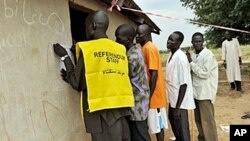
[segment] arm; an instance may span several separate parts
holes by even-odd
[[[189,67],[190,67],[188,63],[185,61],[183,60],[178,63],[178,64],[176,73],[179,74],[177,79],[180,84],[179,92],[178,93],[178,97],[174,111],[173,115],[174,115],[175,118],[180,118],[181,114],[180,116],[180,111],[181,105],[185,96],[187,88],[188,80],[189,80],[191,76]]]
[[[235,39],[238,53],[239,57],[239,65],[242,65],[241,54],[242,56],[241,52],[240,45],[237,38]]]
[[[181,104],[184,98],[186,92],[187,84],[183,84],[180,86],[179,93],[176,106],[177,109],[180,109]]]
[[[80,55],[79,60],[78,60],[76,65],[74,69],[74,67],[72,62],[70,58],[69,57],[65,59],[64,63],[66,67],[66,73],[67,71],[66,79],[69,84],[70,82],[70,84],[73,88],[74,89],[78,91],[80,91],[86,89],[86,85],[85,78],[84,74],[85,74],[84,62],[82,53],[80,53]]]
[[[156,83],[158,78],[158,69],[161,69],[159,68],[158,67],[158,63],[160,59],[159,53],[156,47],[152,44],[152,47],[151,48],[147,50],[146,56],[147,56],[146,62],[147,62],[146,64],[148,65],[149,77],[150,77],[149,80],[150,94],[150,98],[151,98],[154,92],[156,87]]]
[[[186,92],[187,84],[183,84],[180,86],[179,93],[175,109],[174,108],[174,113],[173,114],[175,118],[180,118],[181,114],[180,116],[180,107],[183,100]]]
[[[223,65],[225,69],[227,68],[226,61],[226,51],[225,42],[223,42],[222,45],[222,57],[221,55],[223,63],[222,65]]]
[[[240,45],[238,39],[235,39],[237,47],[239,57],[241,57],[242,53],[241,52]]]
[[[222,45],[222,53],[221,57],[224,62],[226,59],[226,51],[225,42],[223,42]]]
[[[129,71],[129,75],[131,83],[132,83],[132,82],[131,78],[132,80],[135,76],[136,74],[137,76],[136,67],[136,66],[140,65],[138,63],[138,56],[137,52],[136,52],[129,50],[128,49],[127,54],[128,65]]]
[[[70,49],[70,50],[74,57],[74,63],[76,64],[77,59],[76,56],[76,49],[74,48],[76,48],[75,44],[73,44]]]
[[[158,71],[156,70],[149,70],[150,76],[150,80],[149,84],[150,88],[150,98],[151,98],[153,94],[155,89],[158,76]]]
[[[214,67],[218,65],[215,64],[217,63],[214,57],[215,56],[209,55],[211,56],[204,56],[207,58],[204,58],[204,63],[203,61],[201,66],[200,66],[193,62],[190,62],[191,69],[193,73],[197,75],[199,77],[205,79],[209,77],[212,69],[214,69]]]
[[[70,83],[73,88],[79,91],[80,91],[86,87],[85,82],[85,78],[83,74],[84,74],[84,62],[82,53],[80,53],[80,56],[78,62],[74,69],[74,66],[71,59],[70,59],[68,55],[64,61],[65,67],[66,67],[66,71],[61,70],[63,79],[67,82]],[[67,55],[67,51],[59,44],[58,43],[53,45],[54,51],[59,57],[61,57]]]

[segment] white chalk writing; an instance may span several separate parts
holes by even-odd
[[[20,12],[19,13],[20,8],[19,10],[20,1],[18,0],[15,1],[17,2],[13,5],[8,5],[7,0],[3,0],[4,6],[4,14],[6,18],[10,18],[19,17],[21,16],[17,14],[22,14],[23,21],[28,25],[39,24],[44,26],[48,26],[50,30],[58,34],[60,34],[64,32],[65,31],[65,27],[63,22],[61,18],[58,13],[54,12],[47,14],[45,14],[49,16],[45,16],[42,12],[40,12],[33,7],[32,6],[34,12],[31,14],[27,14],[26,10],[27,11],[30,11],[30,9],[27,9],[26,6],[26,0],[23,0],[22,3],[22,8]],[[29,8],[31,8],[30,6]]]
[[[11,33],[7,33],[7,36],[5,38],[1,38],[0,41],[0,50],[4,48],[15,47],[27,47],[28,45],[28,43],[26,35],[24,31],[25,30],[21,31],[21,35],[19,31],[19,33],[14,32],[16,33],[9,32]]]

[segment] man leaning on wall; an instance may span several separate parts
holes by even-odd
[[[126,50],[124,46],[109,39],[106,33],[109,23],[109,19],[105,12],[101,11],[97,11],[89,15],[86,19],[85,25],[87,41],[76,43],[76,54],[77,62],[75,68],[73,65],[65,49],[58,44],[54,44],[54,51],[63,61],[66,67],[66,71],[62,71],[63,80],[65,80],[75,89],[82,92],[81,101],[86,131],[91,134],[92,141],[130,141],[130,132],[126,118],[129,114],[129,107],[134,107],[134,101],[132,89],[128,75],[128,63],[126,55]]]

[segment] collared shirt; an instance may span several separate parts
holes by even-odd
[[[129,64],[129,75],[133,90],[134,97],[135,101],[135,106],[131,108],[132,113],[130,119],[132,120],[141,121],[146,119],[148,114],[150,92],[147,78],[147,74],[145,64],[143,55],[141,49],[135,45],[134,46],[130,48],[127,52],[127,56]]]
[[[198,54],[196,54],[195,51],[191,54],[192,60],[192,61],[190,64],[192,72],[192,76],[193,88],[194,98],[198,100],[211,100],[214,104],[217,91],[218,83],[218,64],[214,55],[211,51],[206,48],[205,48]]]
[[[187,57],[185,53],[179,49],[173,54],[171,61],[170,58],[172,54],[169,57],[166,64],[166,79],[165,79],[168,96],[171,108],[175,108],[176,106],[179,94],[180,86],[184,84],[188,85],[187,86],[185,95],[182,102],[180,106],[181,109],[194,109],[195,107],[193,95],[192,84],[191,76],[190,71],[190,66]]]

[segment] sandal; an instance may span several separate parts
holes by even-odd
[[[245,119],[250,118],[250,114],[248,113],[240,118]]]

